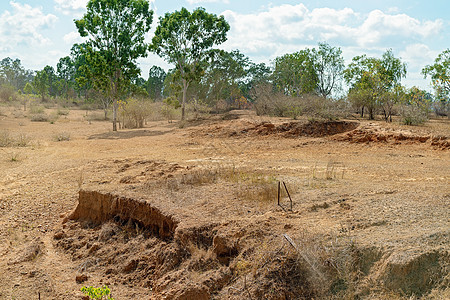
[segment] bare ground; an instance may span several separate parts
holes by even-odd
[[[237,111],[188,124],[184,129],[166,122],[149,122],[145,128],[112,133],[108,122],[87,122],[82,111],[72,110],[53,124],[32,122],[24,118],[14,118],[12,113],[0,117],[0,131],[7,130],[12,136],[27,135],[29,146],[0,148],[0,287],[0,299],[50,299],[81,299],[80,287],[109,285],[115,299],[253,299],[344,298],[383,299],[418,297],[437,299],[449,298],[450,232],[450,157],[448,137],[450,126],[448,119],[434,120],[419,128],[358,120],[342,122],[301,122],[256,116],[246,111]],[[281,206],[276,205],[276,181],[285,181],[293,201],[292,212],[286,193],[282,194]],[[70,133],[70,141],[57,142],[54,137],[62,132]]]

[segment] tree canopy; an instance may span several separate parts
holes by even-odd
[[[164,17],[160,17],[159,24],[155,32],[150,49],[170,63],[175,65],[179,73],[183,83],[182,118],[185,119],[185,112],[186,94],[190,83],[201,75],[203,71],[202,64],[207,58],[213,46],[218,45],[226,41],[226,35],[230,28],[223,16],[218,17],[214,14],[207,13],[203,8],[198,8],[191,13],[184,6],[180,11],[176,11],[172,13],[166,13]]]
[[[370,119],[374,119],[374,110],[377,105],[383,106],[383,101],[391,101],[393,97],[387,97],[386,93],[392,91],[396,86],[400,85],[401,79],[406,76],[406,64],[402,62],[400,58],[395,58],[391,50],[388,50],[379,58],[368,57],[365,55],[353,57],[352,61],[344,72],[344,77],[350,88],[349,98],[362,107],[362,116],[366,106],[369,111]],[[386,118],[390,118],[390,112],[385,112]]]
[[[147,56],[148,45],[145,41],[145,34],[149,31],[153,18],[153,13],[147,0],[90,0],[87,5],[87,11],[83,18],[74,21],[81,36],[90,38],[82,49],[89,67],[85,69],[86,75],[92,79],[95,87],[103,92],[104,97],[112,99],[113,105],[113,131],[117,130],[116,120],[117,116],[118,101],[126,92],[130,85],[132,80],[139,76],[140,72],[136,60],[141,57]]]
[[[446,101],[443,99],[447,98],[447,102],[450,95],[450,48],[439,54],[435,61],[433,65],[428,65],[422,69],[422,72],[425,77],[430,76],[432,80],[433,85],[436,91],[437,95],[440,99]]]

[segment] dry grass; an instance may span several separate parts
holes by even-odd
[[[45,110],[45,107],[43,105],[39,105],[33,104],[31,105],[30,106],[29,113],[32,114],[43,114]]]
[[[33,114],[31,117],[31,121],[34,122],[48,122],[50,119],[48,115],[44,113],[40,113],[38,114]]]
[[[277,198],[277,180],[272,176],[255,171],[239,170],[233,167],[218,167],[216,168],[209,168],[192,170],[191,172],[167,179],[165,181],[166,188],[173,191],[179,190],[186,186],[195,186],[213,184],[220,182],[227,182],[235,185],[235,196],[243,200],[263,202],[267,203]]]
[[[105,120],[105,116],[104,112],[92,112],[88,114],[87,113],[86,120],[90,122],[95,121],[103,121],[108,120],[108,114]]]
[[[70,133],[66,132],[60,132],[58,133],[54,136],[54,140],[58,142],[63,141],[69,141],[70,139]]]
[[[0,147],[26,147],[30,145],[31,141],[30,137],[22,133],[20,133],[16,135],[15,136],[10,134],[10,132],[5,130],[6,131],[0,131]]]
[[[58,108],[57,113],[57,115],[61,116],[65,116],[69,115],[70,111],[69,109],[64,109]]]

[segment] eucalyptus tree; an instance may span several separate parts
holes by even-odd
[[[435,60],[433,65],[428,65],[422,69],[422,73],[425,77],[429,76],[431,77],[433,86],[435,90],[436,98],[437,102],[436,113],[446,115],[450,118],[450,48],[441,52]]]
[[[315,71],[315,67],[311,51],[310,49],[305,49],[291,54],[286,54],[280,57],[277,57],[274,62],[275,63],[272,76],[274,87],[279,91],[289,96],[299,96],[306,93],[313,93],[316,88],[318,79]]]
[[[217,50],[213,56],[205,71],[205,75],[201,83],[205,89],[205,98],[209,104],[215,104],[220,99],[228,100],[228,102],[232,102],[243,94],[241,89],[247,76],[247,70],[250,64],[250,59],[237,50],[229,52],[221,50]]]
[[[316,87],[318,94],[324,97],[329,97],[333,91],[338,91],[341,87],[343,76],[343,72],[345,68],[344,60],[342,56],[342,50],[338,47],[332,47],[326,43],[319,43],[318,49],[313,48],[311,53],[317,80]]]
[[[390,105],[383,105],[383,101],[392,101],[392,97],[387,97],[386,93],[392,91],[401,84],[401,79],[406,76],[406,64],[402,62],[400,58],[395,58],[391,50],[387,50],[380,58],[367,57],[366,55],[358,56],[354,57],[349,65],[344,72],[344,77],[347,83],[350,85],[349,98],[358,104],[361,108],[361,115],[363,116],[365,106],[369,110],[369,119],[374,119],[374,111],[377,106],[385,107],[393,107]],[[391,111],[385,111],[386,120],[390,119]]]
[[[150,68],[149,73],[149,77],[147,81],[147,91],[149,95],[152,99],[158,100],[162,99],[164,85],[164,81],[167,75],[165,71],[160,67],[155,65]]]
[[[164,17],[160,17],[159,24],[155,32],[150,49],[163,58],[169,63],[175,65],[183,84],[182,113],[182,121],[185,117],[185,107],[187,90],[191,82],[201,77],[203,70],[202,64],[208,57],[213,46],[218,45],[226,41],[226,35],[230,27],[222,15],[218,17],[214,14],[208,13],[202,8],[198,8],[191,13],[184,6],[180,11],[176,11],[172,13],[166,13]]]
[[[42,101],[44,101],[45,97],[48,93],[49,84],[48,83],[48,74],[45,70],[41,70],[36,72],[33,82],[33,88],[36,93],[41,96]]]
[[[60,59],[57,65],[57,70],[56,72],[59,79],[61,83],[61,93],[67,98],[69,95],[69,89],[73,87],[74,81],[74,76],[76,71],[74,65],[74,64],[70,56],[65,56],[67,57],[60,58]]]
[[[446,94],[450,94],[450,48],[439,54],[435,61],[433,65],[428,65],[422,69],[422,74],[425,76],[430,76],[432,80],[433,85],[437,88],[443,90]]]
[[[33,72],[24,68],[21,63],[20,59],[13,59],[6,57],[0,61],[0,84],[4,85],[8,85],[13,87],[17,90],[22,90],[25,86],[25,85],[33,80]]]
[[[83,70],[97,89],[103,92],[103,97],[112,101],[113,105],[113,131],[117,131],[117,118],[118,100],[123,97],[129,88],[132,81],[140,76],[140,70],[137,65],[138,58],[147,56],[148,45],[145,41],[145,34],[149,31],[153,18],[153,13],[147,0],[90,0],[87,5],[87,11],[81,19],[74,21],[81,36],[89,38],[82,50],[89,68]]]

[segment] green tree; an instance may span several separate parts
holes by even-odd
[[[349,99],[361,107],[361,116],[363,116],[365,107],[369,110],[369,119],[374,119],[374,112],[376,107],[392,107],[387,105],[383,105],[383,101],[393,101],[388,97],[386,93],[392,91],[396,86],[400,85],[401,79],[406,76],[406,64],[401,62],[400,58],[395,58],[391,49],[383,54],[381,59],[368,57],[365,55],[354,57],[352,61],[344,72],[344,77],[346,81],[350,86],[349,95]],[[392,112],[390,111],[384,111],[386,120],[391,120],[390,116]]]
[[[185,117],[185,109],[187,89],[192,81],[200,77],[203,72],[202,64],[207,58],[210,51],[214,45],[218,45],[226,41],[226,35],[230,28],[223,16],[217,17],[216,15],[208,13],[202,8],[198,8],[191,13],[185,7],[180,10],[172,13],[166,13],[165,16],[160,18],[160,22],[155,32],[155,35],[152,40],[151,50],[163,58],[168,62],[175,65],[178,71],[183,84],[182,113],[182,121]]]
[[[49,95],[52,96],[56,96],[57,94],[57,77],[54,68],[51,66],[48,65],[44,67],[43,72],[44,70],[47,74],[47,83],[49,91]]]
[[[291,54],[286,54],[275,59],[275,67],[272,75],[273,77],[273,83],[276,89],[286,95],[293,96],[299,96],[306,93],[311,93],[315,91],[318,80],[312,54],[310,49],[305,49]]]
[[[48,73],[44,70],[40,70],[42,71],[37,71],[33,82],[33,88],[36,92],[36,93],[40,95],[42,99],[42,101],[45,101],[45,97],[48,93],[49,84],[48,83]]]
[[[167,75],[165,71],[160,67],[156,66],[152,66],[149,71],[149,77],[147,81],[147,91],[149,95],[152,99],[158,100],[162,99],[164,85],[164,81]]]
[[[215,104],[220,99],[226,100],[231,104],[237,99],[241,97],[243,93],[242,89],[247,75],[246,70],[250,64],[249,59],[237,50],[230,52],[221,50],[216,52],[205,71],[205,75],[201,83],[204,87],[205,93],[204,97],[209,104]]]
[[[24,93],[27,95],[29,95],[33,93],[33,89],[32,85],[28,82],[27,82],[24,88]]]
[[[254,90],[257,86],[262,85],[266,85],[270,83],[272,71],[270,67],[263,63],[256,64],[250,61],[248,68],[246,70],[247,77],[245,79],[241,88],[242,92],[245,97],[251,101],[254,101]]]
[[[447,114],[450,119],[450,48],[441,52],[435,60],[433,65],[427,65],[422,69],[422,73],[425,77],[430,76],[435,90],[436,100],[438,101],[437,106],[437,113],[443,115]]]
[[[95,78],[94,85],[103,92],[105,98],[111,99],[113,104],[113,131],[117,131],[117,118],[118,100],[124,97],[130,86],[132,80],[138,77],[140,73],[136,60],[141,57],[146,57],[148,46],[145,42],[145,35],[150,29],[153,17],[153,13],[147,0],[90,0],[87,5],[87,11],[83,18],[75,21],[76,27],[82,37],[89,37],[86,47],[82,47],[89,68],[84,68],[84,72],[91,79]]]
[[[342,50],[337,47],[332,47],[326,43],[319,43],[318,49],[313,49],[311,54],[315,72],[317,77],[317,84],[316,88],[318,94],[324,97],[329,97],[334,90],[340,89],[342,81],[343,73],[345,67],[344,60],[342,56]]]
[[[21,90],[25,87],[26,83],[33,81],[33,71],[27,70],[21,65],[21,60],[17,59],[14,60],[8,57],[0,60],[0,85],[8,85],[13,87],[17,90]]]
[[[78,97],[84,96],[86,102],[90,101],[89,100],[89,95],[88,91],[93,87],[92,82],[84,70],[91,68],[87,64],[86,57],[84,49],[87,47],[86,44],[74,44],[71,49],[71,53],[70,55],[74,70],[73,77],[74,81],[73,85],[75,90],[77,93]]]
[[[440,89],[450,95],[450,48],[449,48],[438,55],[433,65],[428,65],[422,69],[422,72],[425,77],[430,76],[435,87]]]
[[[73,87],[75,70],[73,62],[70,56],[65,56],[67,57],[60,58],[60,59],[57,65],[57,75],[60,80],[61,84],[62,93],[67,99],[69,95],[68,93],[70,88]]]

